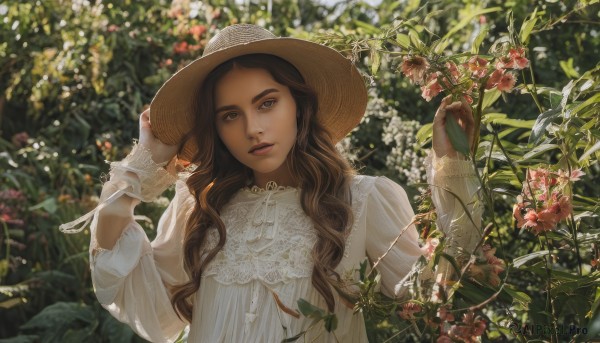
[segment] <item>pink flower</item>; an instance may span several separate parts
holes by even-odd
[[[179,54],[183,54],[189,52],[188,43],[184,41],[181,42],[178,42],[174,44],[173,49],[174,53]]]
[[[450,312],[449,312],[447,307],[445,306],[443,306],[439,308],[438,312],[438,316],[441,320],[443,322],[453,322],[455,319],[454,315]]]
[[[461,324],[454,325],[450,328],[449,333],[449,337],[465,342],[478,342],[478,337],[484,333],[487,326],[484,320],[479,317],[475,318],[474,312],[471,312],[464,314],[463,319]]]
[[[491,270],[494,274],[498,275],[505,270],[505,264],[503,260],[495,256],[496,248],[493,248],[487,244],[482,246],[482,250],[486,259]]]
[[[402,73],[411,80],[414,84],[421,84],[425,78],[425,74],[429,67],[429,64],[426,59],[420,56],[415,56],[410,58],[405,56],[402,63],[401,68]]]
[[[118,31],[119,30],[119,26],[115,25],[116,24],[111,24],[107,29],[107,31],[111,33],[114,32]]]
[[[422,308],[419,304],[411,302],[409,302],[402,305],[402,309],[398,314],[400,317],[406,320],[411,320],[415,319],[415,318],[414,314],[420,312],[421,312]]]
[[[484,59],[477,56],[473,56],[467,63],[466,67],[471,72],[474,77],[480,78],[484,77],[487,73],[488,67],[487,68],[488,62],[488,61]]]
[[[559,221],[559,216],[551,211],[547,209],[543,209],[542,211],[538,212],[537,217],[538,215],[537,223],[538,221],[538,228],[540,228],[544,231],[549,231],[555,228],[557,224]]]
[[[506,92],[511,91],[513,87],[514,87],[516,82],[516,78],[514,74],[512,73],[506,73],[501,76],[501,77],[496,86],[498,90]]]
[[[433,255],[436,248],[439,244],[439,239],[437,238],[427,238],[426,243],[423,248],[424,254],[427,260],[430,260]]]
[[[536,227],[538,224],[537,222],[538,218],[537,213],[535,210],[531,209],[530,208],[524,217],[525,221],[526,221],[524,225],[529,227],[532,228]]]
[[[445,64],[445,66],[452,79],[453,83],[456,83],[460,78],[460,74],[457,65],[452,61],[447,61]]]
[[[529,66],[529,61],[525,56],[525,48],[521,47],[517,48],[511,49],[509,51],[509,56],[512,60],[514,65],[513,68],[518,69],[523,69]]]
[[[559,221],[568,218],[571,213],[572,209],[571,201],[569,197],[564,195],[558,195],[557,193],[553,193],[552,196],[554,203],[547,209],[552,213],[556,215]]]
[[[504,74],[504,70],[500,70],[496,69],[490,76],[486,84],[485,88],[487,89],[491,89],[497,86],[501,79]]]
[[[189,34],[190,34],[197,40],[199,40],[203,33],[206,32],[206,27],[203,25],[195,25],[189,29]]]
[[[507,56],[500,57],[496,64],[496,69],[523,69],[529,66],[529,60],[525,56],[525,48],[521,47],[515,48],[510,49]]]
[[[438,76],[435,72],[429,76],[427,80],[427,84],[425,86],[421,86],[422,93],[422,97],[427,101],[429,102],[434,97],[438,95],[443,89],[439,82],[438,81]]]
[[[468,275],[474,279],[484,283],[487,283],[493,286],[498,286],[501,280],[498,275],[505,270],[505,264],[503,260],[495,256],[496,249],[487,245],[482,246],[482,250],[486,263],[480,263],[469,265]]]
[[[565,184],[571,181],[571,182],[580,181],[582,176],[587,174],[585,174],[580,168],[572,170],[570,173],[566,173],[568,172],[562,170],[562,169],[558,171],[558,182]]]
[[[524,219],[522,215],[522,211],[525,207],[525,204],[521,203],[518,203],[513,206],[513,215],[516,220],[517,220],[517,227],[521,228],[525,225],[526,221]]]
[[[506,69],[510,69],[514,68],[515,63],[513,59],[508,56],[502,56],[504,57],[500,57],[496,63],[496,68],[499,70]]]

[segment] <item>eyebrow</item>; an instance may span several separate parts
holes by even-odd
[[[268,94],[275,92],[279,92],[279,90],[272,88],[263,91],[257,95],[252,98],[252,103],[254,104],[255,103],[263,97]],[[226,105],[228,106],[223,106],[219,108],[215,111],[215,115],[223,111],[237,108],[237,106],[233,105]]]

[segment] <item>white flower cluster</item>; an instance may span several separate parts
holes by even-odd
[[[392,168],[399,172],[401,177],[405,177],[407,184],[412,184],[426,181],[426,176],[424,164],[425,157],[417,142],[416,135],[421,125],[418,121],[406,121],[398,116],[394,116],[389,121],[382,134],[382,139],[385,144],[393,147],[386,161],[386,165],[390,168]]]
[[[343,156],[348,160],[353,163],[358,160],[358,156],[352,144],[351,136],[347,136],[335,145],[340,154]]]
[[[387,119],[395,117],[399,115],[398,111],[393,107],[386,103],[386,101],[382,98],[378,97],[375,91],[370,91],[369,95],[370,99],[367,105],[366,111],[361,123],[364,122],[368,123],[370,118],[373,117],[383,119]]]

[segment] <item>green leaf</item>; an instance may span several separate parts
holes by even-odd
[[[587,159],[589,156],[599,150],[600,150],[600,140],[589,149],[585,151],[583,155],[579,158],[578,162],[580,163]]]
[[[498,88],[493,88],[493,89],[485,91],[484,96],[482,103],[482,110],[492,105],[498,100],[502,93],[502,92],[497,89]]]
[[[545,255],[548,255],[548,250],[541,250],[543,251],[539,251],[515,258],[513,261],[513,265],[515,268],[519,268],[525,264],[526,263],[534,259],[541,257]]]
[[[431,123],[427,123],[420,128],[416,134],[416,138],[420,145],[421,145],[425,144],[432,135],[433,129],[433,124]]]
[[[103,318],[100,330],[101,335],[106,338],[110,342],[131,342],[132,338],[134,337],[134,333],[131,328],[127,325],[117,320],[111,315],[107,312],[103,310]]]
[[[504,291],[510,295],[513,299],[515,301],[521,304],[522,307],[527,308],[532,299],[526,293],[515,290],[512,286],[507,285],[504,287]]]
[[[363,29],[365,33],[372,34],[377,34],[380,30],[376,27],[372,25],[362,21],[358,20],[354,20],[355,25],[358,27]]]
[[[411,43],[412,46],[417,49],[420,50],[424,47],[424,44],[420,39],[419,35],[417,31],[411,29],[409,32],[409,36]]]
[[[489,27],[488,25],[484,25],[474,40],[472,44],[471,51],[472,54],[478,54],[481,44],[487,35],[489,31]]]
[[[410,38],[408,35],[400,33],[399,32],[396,36],[396,41],[400,46],[401,47],[405,49],[409,49],[411,45]]]
[[[51,214],[55,213],[58,207],[57,208],[57,203],[55,198],[47,198],[47,199],[38,204],[35,205],[29,208],[30,211],[39,210],[37,209],[42,209]]]
[[[446,131],[448,135],[450,141],[452,145],[456,151],[461,153],[466,156],[470,155],[469,143],[466,135],[462,129],[457,122],[453,115],[448,114],[446,118]]]
[[[522,162],[532,158],[542,153],[555,149],[559,147],[557,144],[543,144],[533,148],[532,150],[525,154],[520,162]]]
[[[50,329],[54,330],[60,327],[64,327],[76,322],[91,323],[94,321],[94,315],[90,307],[87,305],[71,302],[59,302],[46,307],[21,327],[21,329],[33,329],[40,330]]]
[[[497,124],[504,125],[517,128],[531,129],[534,125],[536,121],[534,120],[525,120],[513,119],[505,118],[503,119],[497,119],[492,121],[492,123]]]
[[[598,93],[579,104],[574,108],[573,107],[572,114],[574,115],[578,115],[578,113],[580,117],[585,117],[579,114],[579,112],[583,110],[585,108],[592,105],[597,105],[600,101],[600,93]],[[600,114],[600,111],[596,106],[596,110],[591,113],[596,115]]]
[[[460,286],[460,287],[456,290],[460,295],[474,304],[478,304],[483,302],[489,299],[493,295],[494,291],[487,287],[483,285],[476,284],[468,280],[462,280]]]
[[[529,144],[538,144],[542,138],[545,134],[547,126],[552,123],[555,119],[559,117],[561,113],[559,108],[554,108],[556,109],[551,109],[539,115],[532,129],[532,132],[529,138]]]
[[[567,77],[572,78],[579,78],[580,74],[576,71],[573,65],[573,59],[572,57],[565,61],[559,61],[559,64],[565,73]]]
[[[500,7],[494,7],[492,8],[484,9],[471,12],[464,18],[460,22],[453,26],[443,38],[443,39],[447,39],[454,35],[457,32],[466,26],[471,22],[473,18],[478,17],[483,14],[501,11],[503,9]]]
[[[533,29],[538,19],[537,16],[537,7],[536,7],[531,15],[529,19],[525,20],[522,25],[520,31],[519,36],[521,43],[526,44],[527,44],[529,36]]]
[[[322,319],[325,315],[325,311],[316,306],[301,298],[297,301],[299,311],[305,316],[310,318],[317,319]]]
[[[325,329],[329,332],[335,331],[337,329],[338,321],[337,316],[334,314],[328,314],[324,319],[324,325]]]
[[[435,54],[442,54],[451,41],[448,39],[439,39],[441,40],[436,40],[431,46],[432,49]]]
[[[381,47],[382,42],[380,40],[374,41],[376,42],[370,44],[371,46],[370,54],[371,62],[371,71],[372,75],[376,75],[379,69],[381,61],[381,53],[378,51]]]

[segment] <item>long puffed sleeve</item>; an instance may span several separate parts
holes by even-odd
[[[367,229],[366,246],[368,255],[377,262],[377,269],[381,275],[381,291],[388,296],[402,296],[411,282],[411,275],[420,270],[422,280],[434,277],[433,273],[427,268],[417,269],[416,261],[426,252],[419,244],[417,230],[413,224],[414,214],[408,198],[403,188],[394,182],[384,177],[378,177],[369,196],[366,209]],[[432,151],[426,162],[428,182],[432,190],[432,199],[438,214],[437,225],[447,236],[446,253],[455,256],[462,250],[470,254],[481,238],[480,230],[482,207],[477,196],[479,187],[472,162],[445,157],[439,158]],[[449,277],[449,265],[443,258],[436,273],[436,278]]]
[[[185,183],[179,180],[176,185],[176,195],[159,221],[157,236],[151,243],[140,225],[134,221],[129,224],[115,245],[111,250],[100,249],[96,254],[91,256],[92,279],[97,297],[101,304],[117,319],[128,324],[138,335],[152,342],[174,342],[186,325],[176,314],[171,304],[167,286],[186,282],[188,278],[183,268],[182,247],[184,226],[193,202],[190,198]],[[96,224],[92,223],[92,235]]]
[[[94,290],[99,301],[115,318],[127,324],[140,336],[153,342],[174,342],[187,324],[179,319],[170,302],[169,286],[183,283],[189,280],[183,268],[182,250],[183,232],[189,211],[194,205],[184,181],[176,181],[176,194],[157,225],[157,236],[151,244],[142,227],[135,221],[133,214],[135,205],[142,201],[146,202],[151,201],[177,180],[173,164],[156,164],[152,159],[150,151],[138,143],[124,160],[111,163],[110,180],[104,185],[101,200],[97,208],[73,222],[61,225],[61,231],[70,233],[82,231],[91,219],[90,261],[91,273]],[[102,230],[104,234],[111,231],[118,233],[118,240],[109,250],[98,246],[97,239],[100,229],[97,224],[102,218]],[[121,198],[129,201],[116,202]]]
[[[385,254],[385,257],[378,261],[376,268],[381,275],[381,290],[386,296],[394,297],[394,288],[399,280],[403,279],[412,269],[414,264],[423,253],[418,242],[418,232],[412,223],[414,214],[406,193],[400,185],[385,177],[377,177],[367,200],[366,213],[366,225],[367,229],[366,242],[367,255],[373,260],[377,260]],[[390,246],[395,240],[396,242],[390,249]]]
[[[464,160],[445,157],[438,158],[432,150],[425,162],[428,182],[432,190],[432,201],[436,208],[437,218],[437,226],[447,235],[446,252],[454,256],[461,250],[470,255],[482,237],[480,229],[481,225],[481,217],[483,209],[478,196],[479,182],[476,177],[474,167],[472,162]]]

